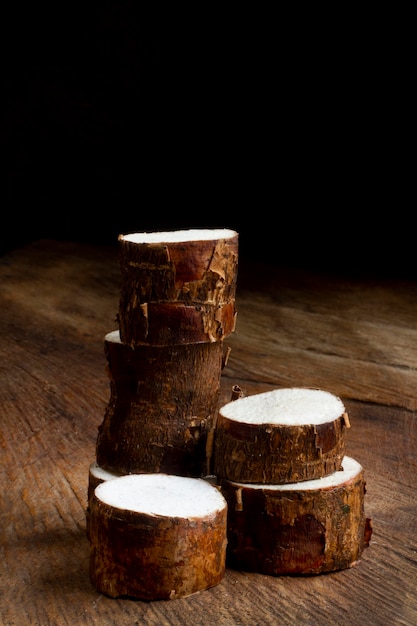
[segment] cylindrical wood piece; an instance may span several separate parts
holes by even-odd
[[[101,483],[95,490],[91,503],[90,526],[90,574],[92,582],[97,590],[111,597],[129,596],[145,600],[165,600],[184,597],[218,584],[224,576],[227,540],[227,504],[221,493],[205,480],[168,475],[160,473],[125,476]]]
[[[168,346],[138,346],[134,349],[120,342],[119,331],[114,331],[105,335],[104,344],[107,359],[111,393],[102,423],[99,427],[96,448],[96,462],[104,469],[120,473],[162,472],[200,478],[206,472],[207,467],[206,450],[207,437],[217,412],[223,359],[223,342]]]
[[[142,344],[155,345],[170,345],[200,342],[212,342],[222,340],[234,331],[236,322],[235,298],[237,277],[238,251],[238,233],[228,229],[192,229],[164,232],[119,234],[121,277],[121,287],[118,316],[120,335],[123,342],[133,346]]]
[[[251,485],[221,480],[221,490],[228,503],[228,543],[227,562],[231,567],[270,575],[317,574],[348,568],[355,564],[368,544],[371,533],[370,520],[365,518],[364,509],[365,484],[363,470],[359,463],[350,457],[344,457],[343,469],[322,479],[283,485]]]
[[[345,407],[339,398],[328,392],[309,388],[285,388],[236,399],[221,407],[217,419],[214,450],[214,472],[218,477],[238,482],[272,484],[289,483],[320,478],[339,470],[345,451],[345,431],[349,423]]]

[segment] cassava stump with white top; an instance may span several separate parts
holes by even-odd
[[[90,464],[89,468],[88,481],[87,497],[86,516],[86,534],[89,539],[89,530],[90,508],[90,504],[92,500],[94,493],[96,487],[103,482],[117,478],[124,474],[109,471],[102,468],[95,461]]]
[[[227,537],[227,502],[217,488],[202,479],[182,477],[160,473],[124,476],[103,482],[96,487],[91,503],[90,518],[90,577],[97,590],[111,597],[128,596],[144,600],[168,600],[184,597],[218,584],[224,577],[225,569]]]
[[[121,288],[118,317],[121,340],[133,347],[140,344],[159,345],[173,345],[183,343],[210,342],[222,340],[235,330],[236,318],[235,298],[238,260],[238,232],[228,229],[192,229],[160,232],[119,234],[121,277]]]
[[[363,469],[359,463],[350,457],[344,457],[342,469],[324,478],[283,485],[245,484],[224,480],[220,482],[222,492],[228,503],[228,538],[227,563],[234,568],[271,575],[318,574],[352,567],[359,559],[371,536],[371,525],[364,512],[365,479]]]
[[[123,475],[119,473],[106,470],[99,466],[97,462],[95,461],[90,464],[89,468],[88,485],[88,501],[91,501],[96,487],[103,482],[117,478]]]
[[[206,473],[206,449],[207,437],[212,428],[218,407],[221,373],[224,365],[223,342],[160,346],[139,345],[134,348],[120,341],[119,331],[114,331],[105,335],[104,344],[110,382],[110,397],[102,423],[99,427],[96,445],[96,458],[98,465],[104,469],[120,473],[161,472],[197,477]]]
[[[278,389],[233,400],[219,409],[216,427],[214,450],[214,473],[220,478],[243,483],[261,483],[270,484],[289,483],[320,478],[339,470],[345,451],[345,432],[349,424],[348,416],[341,400],[329,392],[317,389],[295,387]]]

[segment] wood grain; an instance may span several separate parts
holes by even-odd
[[[392,625],[413,626],[417,623],[417,550],[415,480],[417,473],[417,284],[412,282],[374,281],[268,267],[250,267],[239,275],[237,294],[238,323],[236,333],[227,339],[232,351],[222,376],[221,402],[229,401],[235,383],[248,395],[281,386],[302,385],[319,387],[341,396],[352,424],[347,434],[347,453],[363,465],[367,489],[364,511],[373,521],[373,537],[360,562],[351,569],[312,577],[266,576],[227,569],[224,580],[213,588],[179,600],[147,602],[107,598],[93,589],[88,576],[89,549],[85,526],[89,465],[94,461],[96,437],[110,393],[103,347],[104,335],[115,329],[119,292],[119,271],[116,248],[67,242],[39,241],[0,258],[0,355],[0,467],[2,488],[0,492],[0,622],[6,626],[76,626],[179,625],[256,626],[290,624],[326,626]]]

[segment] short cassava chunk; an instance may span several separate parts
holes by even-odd
[[[162,472],[200,478],[206,471],[206,442],[217,411],[223,360],[223,342],[167,346],[151,346],[143,345],[133,348],[121,342],[118,330],[105,335],[104,344],[107,358],[111,394],[102,423],[99,427],[96,448],[96,461],[103,469],[119,473]]]
[[[218,477],[239,482],[272,484],[289,483],[320,478],[339,470],[345,451],[345,432],[350,423],[342,401],[329,392],[307,388],[283,388],[233,400],[220,408],[217,420],[214,451],[214,472]]]
[[[231,567],[270,575],[317,574],[348,568],[354,565],[360,557],[371,536],[371,525],[364,513],[365,480],[361,464],[349,457],[344,457],[342,469],[322,479],[283,485],[244,484],[224,480],[220,481],[221,489],[228,503],[228,541],[227,562]]]
[[[218,584],[223,578],[225,571],[227,536],[227,503],[219,490],[204,480],[170,475],[160,473],[124,476],[103,482],[96,488],[91,502],[90,519],[90,577],[97,590],[111,597],[129,596],[144,600],[170,600],[187,596]]]
[[[133,347],[140,344],[159,345],[168,345],[222,340],[234,331],[236,322],[235,295],[236,291],[238,256],[238,233],[228,229],[192,229],[185,230],[145,233],[132,233],[119,236],[121,274],[121,289],[118,315],[121,340]]]

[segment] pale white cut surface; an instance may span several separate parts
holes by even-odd
[[[120,335],[120,331],[119,330],[115,330],[106,334],[104,340],[110,343],[121,343]]]
[[[234,421],[257,425],[263,424],[296,425],[314,425],[334,421],[345,413],[345,408],[341,400],[336,396],[326,391],[306,388],[284,388],[237,399],[223,406],[219,411],[223,416]]]
[[[342,469],[331,474],[325,477],[313,480],[284,484],[261,484],[255,483],[248,484],[238,483],[233,481],[231,484],[252,489],[266,489],[269,491],[305,491],[325,489],[339,486],[345,483],[359,474],[363,468],[357,461],[350,457],[344,456],[342,464]]]
[[[195,517],[204,517],[224,509],[226,505],[226,501],[220,492],[213,486],[201,479],[184,477],[160,473],[155,474],[144,474],[126,475],[101,483],[95,490],[95,495],[103,502],[116,508],[153,515],[184,518]]]
[[[105,481],[113,479],[121,476],[120,474],[106,470],[102,468],[95,462],[92,462],[89,469],[91,475],[100,480]]]
[[[228,229],[190,229],[188,230],[182,230],[155,232],[143,232],[126,234],[122,236],[123,240],[135,243],[168,243],[179,242],[202,241],[233,238],[237,235],[236,231]]]

